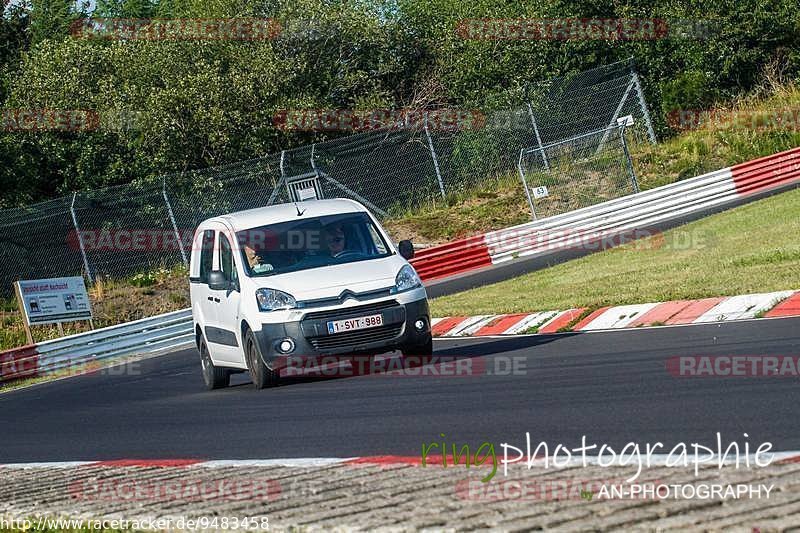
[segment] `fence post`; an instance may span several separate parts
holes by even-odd
[[[529,116],[532,124],[535,135],[543,161],[546,170],[549,171],[550,169],[546,154],[543,148],[542,140],[539,131],[538,126],[533,113],[531,104],[527,102],[527,107],[529,112]]]
[[[627,165],[633,185],[634,193],[640,192],[640,190],[630,155],[625,137],[625,125],[624,123],[620,125],[620,135],[623,149],[626,160]]]
[[[285,150],[281,150],[280,166],[281,177],[274,187],[272,192],[268,200],[267,205],[272,205],[276,198],[279,193],[280,188],[285,182],[285,173],[284,166],[285,154]]]
[[[428,126],[428,114],[426,111],[425,113],[424,130],[426,135],[429,148],[432,157],[439,186],[442,198],[444,199],[446,195],[445,191],[438,161],[437,155],[435,151],[429,131]]]
[[[639,79],[638,74],[634,71],[632,74],[634,84],[641,109],[645,119],[649,138],[652,144],[656,144],[656,138],[649,112]]]
[[[523,157],[525,153],[525,149],[521,149],[517,167],[527,199],[532,215],[532,220],[536,220],[537,218],[532,198],[527,184],[522,166]]]
[[[179,248],[184,266],[188,266],[188,261],[183,246],[182,238],[178,229],[171,205],[166,192],[165,179],[165,175],[162,179],[162,194],[165,201],[169,217],[173,227],[174,233],[179,245]]]
[[[83,237],[80,230],[74,208],[77,192],[74,192],[70,209],[72,220],[78,239],[80,249],[85,269],[90,282],[92,284],[94,280],[90,268],[85,248]]]
[[[634,79],[631,79],[627,86],[617,107],[601,140],[595,153],[595,155],[599,154],[604,147],[611,130],[615,124],[624,105],[630,93],[635,87]]]

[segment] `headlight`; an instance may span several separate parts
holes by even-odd
[[[294,297],[287,293],[273,289],[264,288],[256,290],[256,297],[260,311],[271,311],[283,309],[291,309],[296,307],[297,303]]]
[[[422,283],[419,277],[411,265],[404,265],[396,276],[394,292],[401,292],[413,289],[421,286]]]

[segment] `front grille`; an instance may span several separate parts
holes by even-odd
[[[383,310],[389,308],[394,307],[399,305],[396,300],[388,300],[365,305],[346,308],[341,308],[309,313],[305,315],[304,320],[323,319],[333,318],[338,319],[344,317],[362,315],[366,313]]]
[[[358,293],[354,293],[350,291],[346,291],[341,294],[344,296],[311,300],[305,300],[300,302],[305,308],[335,306],[340,305],[349,298],[352,298],[358,301],[363,301],[372,300],[385,297],[391,294],[390,288],[385,288],[366,292]]]
[[[345,348],[351,349],[355,346],[371,343],[391,340],[400,334],[402,329],[402,323],[396,324],[386,325],[374,328],[334,334],[326,336],[316,337],[308,339],[317,351],[335,350]]]

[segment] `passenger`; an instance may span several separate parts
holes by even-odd
[[[343,253],[346,247],[345,233],[342,228],[341,224],[333,224],[326,227],[324,232],[325,234],[325,242],[327,246],[329,254],[333,257],[337,257]]]

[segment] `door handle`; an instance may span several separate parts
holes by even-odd
[[[208,296],[207,299],[209,301],[213,301],[213,298],[210,296]]]
[[[215,297],[214,299],[213,297],[213,301],[216,303],[220,303],[220,299]]]

